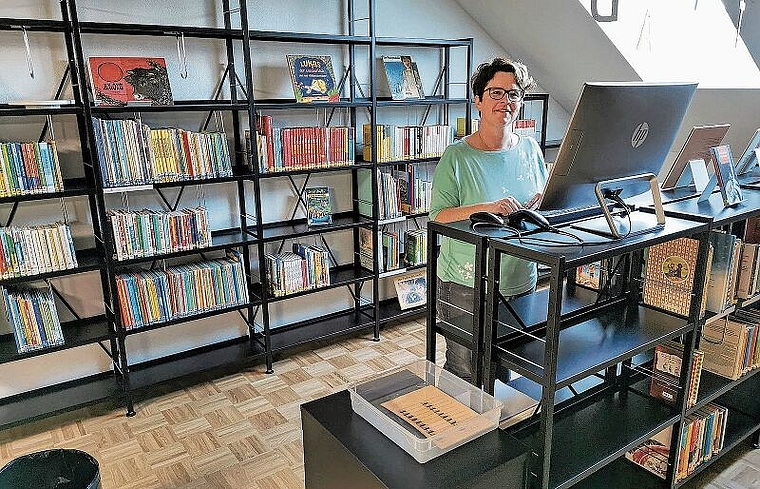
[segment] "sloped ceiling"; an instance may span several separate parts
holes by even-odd
[[[642,79],[578,0],[455,0],[509,55],[525,62],[542,87],[568,112],[572,111],[581,86],[586,81],[633,81]],[[726,139],[732,146],[734,153],[741,152],[752,134],[760,124],[760,89],[718,89],[699,89],[676,141],[674,151],[678,150],[692,125],[728,122],[732,127]],[[747,39],[747,47],[752,51],[752,43],[757,41],[757,34],[752,34],[750,29],[758,23],[745,14],[743,33]],[[759,17],[760,0],[749,0],[747,12]],[[704,59],[705,70],[720,70],[720,59]],[[611,2],[599,1],[601,6]]]
[[[572,110],[583,83],[590,80],[600,81],[633,80],[640,79],[635,71],[619,52],[583,6],[577,0],[457,0],[464,10],[470,15],[513,57],[526,63],[543,88],[568,112]]]

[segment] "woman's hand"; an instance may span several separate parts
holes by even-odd
[[[490,204],[491,209],[488,211],[498,214],[503,215],[507,215],[519,209],[523,208],[522,204],[518,200],[511,196],[506,197],[506,198],[495,201]]]

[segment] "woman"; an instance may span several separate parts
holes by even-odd
[[[479,130],[447,147],[436,168],[433,180],[430,218],[438,222],[447,223],[466,219],[475,211],[486,211],[504,215],[537,202],[546,180],[545,164],[539,145],[532,137],[516,135],[511,128],[518,116],[525,92],[534,83],[524,64],[500,58],[479,65],[471,80],[475,106],[480,113]],[[450,321],[458,316],[469,317],[469,325],[473,323],[474,246],[447,238],[442,241],[438,262],[438,308],[440,320]],[[536,288],[536,264],[507,256],[503,256],[499,290],[507,297],[524,294]],[[445,368],[468,381],[472,381],[471,354],[469,349],[453,342],[447,341]]]

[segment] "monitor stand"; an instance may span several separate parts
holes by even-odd
[[[591,219],[573,224],[573,228],[604,236],[620,239],[630,236],[641,234],[660,229],[664,227],[665,221],[664,211],[658,182],[655,175],[651,173],[598,182],[595,187],[595,192],[603,213],[602,217]],[[607,205],[608,196],[612,193],[617,195],[625,184],[633,183],[638,181],[648,181],[653,198],[654,214],[640,211],[632,211],[626,214],[610,210]]]

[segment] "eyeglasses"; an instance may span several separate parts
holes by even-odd
[[[523,90],[519,89],[513,89],[507,90],[503,88],[497,87],[490,87],[492,88],[487,88],[483,91],[488,92],[491,99],[496,100],[502,100],[506,94],[509,102],[518,102],[522,101],[525,94]]]

